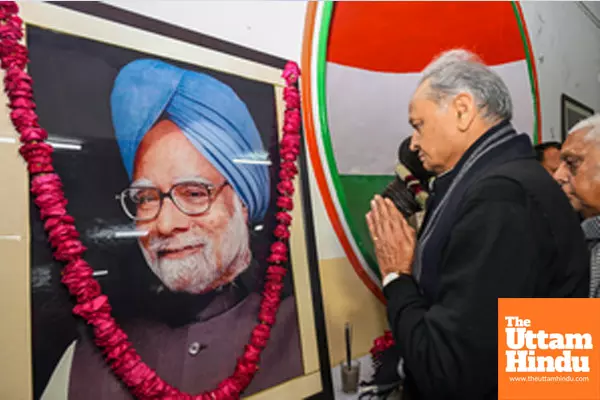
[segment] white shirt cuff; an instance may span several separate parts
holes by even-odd
[[[400,378],[403,380],[406,378],[405,372],[403,366],[404,368],[404,361],[402,357],[399,361],[397,368],[397,372]]]
[[[396,279],[399,278],[400,275],[399,274],[395,272],[391,272],[384,277],[382,283],[383,287],[387,286],[390,283]]]

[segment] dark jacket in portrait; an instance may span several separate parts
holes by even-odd
[[[257,323],[257,317],[260,307],[260,294],[252,293],[230,310],[207,321],[193,323],[176,328],[150,320],[132,321],[123,326],[134,346],[146,363],[158,372],[162,379],[181,390],[191,394],[197,394],[215,389],[221,381],[234,372],[237,361],[243,354],[253,329]],[[284,299],[277,314],[277,320],[271,332],[271,337],[261,356],[260,369],[244,394],[248,395],[285,382],[303,374],[301,350],[299,346],[299,332],[294,297]],[[85,334],[76,347],[71,370],[69,386],[69,400],[129,400],[133,398],[125,386],[112,374],[90,336]]]
[[[200,295],[172,292],[162,286],[136,252],[129,259],[130,275],[118,276],[130,284],[126,294],[111,293],[114,304],[121,305],[115,313],[115,317],[144,361],[165,381],[184,392],[197,394],[215,389],[219,383],[234,372],[237,361],[243,354],[258,320],[261,299],[259,274],[261,270],[257,262],[252,262],[248,269],[232,283],[206,294]],[[114,376],[94,341],[93,330],[81,323],[78,337],[64,353],[41,400],[65,399],[74,400],[129,400],[134,398],[122,382]],[[288,293],[281,303],[267,345],[261,355],[259,370],[243,395],[247,396],[283,383],[304,374],[297,308],[294,293]],[[124,303],[129,308],[122,312]]]

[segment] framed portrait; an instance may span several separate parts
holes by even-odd
[[[280,135],[284,111],[282,70],[286,61],[97,2],[65,2],[61,3],[21,3],[38,116],[54,149],[54,165],[63,183],[69,209],[86,248],[85,258],[110,301],[115,318],[142,357],[164,380],[189,394],[211,390],[232,373],[256,323],[269,252],[275,225]],[[29,332],[24,340],[7,333],[3,340],[17,343],[0,366],[8,385],[1,385],[9,397],[47,400],[102,399],[132,399],[132,395],[111,373],[93,339],[93,331],[72,313],[73,302],[60,280],[62,264],[54,260],[37,209],[27,190],[27,176],[18,157],[18,147],[7,116],[3,116],[3,169],[14,171],[1,178],[11,195],[2,195],[2,234],[12,239],[0,240],[0,250],[7,261],[11,282],[0,296],[0,303],[13,302],[8,319],[17,332]],[[295,193],[288,268],[281,304],[257,373],[243,396],[251,399],[330,398],[331,379],[305,159],[302,154]],[[13,359],[32,361],[15,367]]]
[[[563,93],[561,96],[561,138],[563,143],[566,138],[570,129],[580,121],[594,114],[594,110],[580,102]]]

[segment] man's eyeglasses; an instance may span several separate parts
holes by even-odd
[[[206,213],[210,208],[214,200],[224,186],[229,183],[225,182],[218,186],[195,182],[183,182],[172,186],[167,193],[161,192],[158,188],[149,186],[145,187],[131,187],[124,190],[115,197],[120,201],[122,207],[127,216],[136,221],[149,221],[155,219],[159,214],[165,198],[169,198],[178,209],[185,214],[191,216],[197,216]]]

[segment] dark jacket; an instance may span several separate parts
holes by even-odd
[[[587,297],[589,288],[589,266],[583,234],[566,198],[560,188],[534,158],[532,150],[530,157],[522,157],[487,170],[468,186],[455,211],[455,218],[447,235],[436,243],[439,253],[435,258],[436,266],[426,279],[435,290],[425,295],[423,288],[410,276],[404,275],[385,286],[384,293],[388,303],[388,318],[397,344],[404,359],[405,381],[405,399],[474,399],[481,400],[497,398],[497,317],[497,298],[563,297]],[[443,197],[443,188],[449,184],[442,178],[435,189],[428,215],[435,207],[436,198]],[[451,182],[451,174],[445,178]]]

